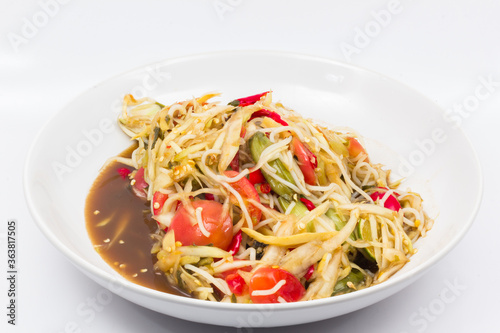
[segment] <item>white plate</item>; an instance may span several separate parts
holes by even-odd
[[[469,142],[461,131],[445,120],[443,111],[427,98],[400,83],[376,73],[326,59],[294,54],[270,52],[224,52],[167,60],[131,71],[108,80],[81,95],[50,120],[38,136],[30,151],[25,170],[25,193],[31,213],[46,237],[82,271],[91,278],[122,297],[155,311],[196,322],[232,326],[274,326],[298,324],[330,318],[356,310],[386,298],[410,284],[454,247],[469,228],[478,209],[482,191],[482,178],[478,161]],[[386,282],[364,290],[332,298],[291,304],[260,305],[252,304],[219,304],[165,294],[136,285],[124,279],[105,263],[93,249],[85,230],[84,203],[88,190],[106,159],[122,151],[131,142],[116,126],[122,95],[132,92],[139,97],[149,95],[166,104],[216,90],[223,93],[224,102],[270,89],[274,91],[274,98],[305,115],[334,125],[350,126],[367,138],[368,149],[372,160],[386,165],[407,178],[405,185],[422,194],[429,214],[436,218],[435,226],[427,236],[417,242],[418,252],[405,267]]]

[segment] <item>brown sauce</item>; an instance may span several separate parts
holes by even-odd
[[[85,211],[87,232],[95,249],[106,262],[121,275],[130,281],[152,289],[173,294],[187,296],[187,295],[170,285],[163,273],[154,270],[154,265],[157,260],[155,254],[151,254],[151,249],[155,241],[149,236],[159,228],[151,214],[149,204],[145,199],[140,198],[133,194],[128,177],[122,178],[117,170],[121,168],[133,169],[119,162],[113,162],[103,168],[91,188],[86,200]],[[130,157],[131,153],[135,147],[130,147],[119,156]]]

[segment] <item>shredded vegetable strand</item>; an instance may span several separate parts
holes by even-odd
[[[119,162],[134,170],[128,176],[133,192],[147,198],[153,216],[162,228],[151,238],[157,240],[153,247],[158,259],[155,267],[175,286],[201,299],[225,302],[257,302],[262,298],[273,297],[273,302],[285,302],[323,298],[365,288],[384,281],[400,269],[416,251],[413,243],[432,227],[433,221],[426,215],[419,194],[395,189],[401,181],[391,182],[389,176],[391,171],[371,162],[358,134],[350,129],[321,126],[272,100],[272,91],[230,101],[226,106],[210,100],[219,93],[208,93],[200,97],[164,106],[150,98],[135,99],[131,94],[125,96],[118,123],[125,134],[138,142],[130,157],[115,157],[107,162]],[[279,268],[294,278],[280,278],[266,288],[249,291],[235,289],[239,284],[252,285],[253,279],[263,267],[274,271]],[[300,285],[304,290],[297,299],[291,299],[282,291]],[[391,206],[395,199],[400,206]],[[364,266],[369,261],[371,268]]]

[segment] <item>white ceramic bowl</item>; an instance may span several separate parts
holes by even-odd
[[[30,210],[41,231],[72,263],[93,280],[124,298],[150,309],[190,321],[229,326],[274,326],[298,324],[334,317],[368,306],[397,292],[414,281],[452,249],[468,230],[478,209],[482,191],[482,178],[477,158],[464,134],[446,119],[444,112],[432,102],[407,86],[376,73],[326,59],[294,54],[255,51],[216,53],[168,60],[136,69],[97,85],[74,100],[46,124],[31,148],[25,170],[25,193]],[[418,252],[404,268],[384,283],[361,291],[326,299],[288,304],[221,304],[180,297],[155,291],[127,281],[106,264],[94,250],[87,235],[84,218],[84,202],[89,189],[106,159],[124,150],[131,142],[116,126],[122,95],[132,93],[139,97],[149,95],[166,104],[215,90],[223,92],[222,100],[227,102],[235,98],[254,94],[273,89],[275,99],[307,116],[336,125],[349,126],[357,130],[366,138],[371,159],[386,165],[408,179],[403,186],[422,194],[429,214],[437,219],[428,236],[417,241]]]

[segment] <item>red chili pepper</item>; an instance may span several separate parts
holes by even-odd
[[[226,279],[228,286],[232,293],[238,296],[240,296],[244,294],[246,284],[244,279],[237,273],[234,273],[227,276]]]
[[[232,101],[227,105],[231,105],[237,107],[242,107],[253,104],[260,100],[261,98],[269,93],[269,91],[263,93],[241,98]]]
[[[314,265],[311,265],[308,269],[305,275],[304,276],[305,279],[308,280],[310,279],[314,272]]]
[[[243,138],[245,137],[247,131],[246,127],[242,127],[241,131],[240,132],[240,137]]]
[[[260,186],[260,191],[265,194],[270,193],[271,189],[270,185],[266,182],[267,183],[262,183]]]
[[[214,201],[215,199],[214,195],[210,193],[205,193],[204,195],[206,200],[209,200]]]
[[[154,215],[158,215],[161,213],[163,206],[165,202],[168,198],[168,194],[165,194],[159,191],[156,191],[153,196],[153,211]]]
[[[300,200],[306,207],[309,211],[311,211],[316,208],[314,204],[309,200],[304,198],[300,198]]]
[[[260,169],[257,169],[257,170],[250,173],[248,178],[249,180],[253,185],[258,184],[265,182],[265,179]]]
[[[239,151],[237,151],[233,159],[230,163],[230,166],[232,170],[239,172]]]
[[[232,254],[232,255],[236,254],[241,244],[242,240],[242,233],[240,229],[235,236],[233,238],[228,248],[228,252]]]
[[[263,109],[253,113],[249,120],[251,120],[258,117],[268,117],[272,119],[278,123],[284,126],[288,126],[288,123],[283,120],[280,115],[273,111],[267,110],[268,109]]]
[[[131,172],[132,171],[126,168],[119,168],[117,171],[123,179],[126,179],[127,177]]]

